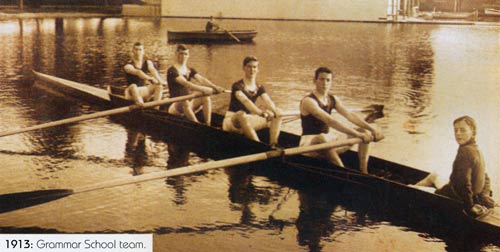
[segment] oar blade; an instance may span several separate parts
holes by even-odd
[[[62,198],[73,194],[73,190],[63,189],[56,189],[52,190],[40,190],[34,191],[13,193],[0,195],[0,213],[3,213],[33,206]]]
[[[363,112],[372,112],[376,113],[377,112],[381,112],[382,114],[384,107],[384,105],[382,104],[372,104],[370,105],[365,107],[360,111]]]
[[[381,111],[377,111],[379,112],[374,112],[369,114],[365,117],[365,121],[369,123],[372,123],[378,119],[383,118],[384,116],[383,112]]]

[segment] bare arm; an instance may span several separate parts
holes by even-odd
[[[176,80],[177,82],[187,88],[201,92],[207,94],[213,94],[213,90],[214,89],[199,85],[187,80],[184,76],[180,75],[176,78]]]
[[[275,104],[267,93],[263,93],[261,96],[267,109],[274,113],[274,116],[280,116],[281,112],[276,106]]]
[[[312,115],[318,119],[325,123],[329,126],[339,131],[354,137],[363,138],[363,140],[365,135],[349,127],[342,122],[338,121],[329,114],[322,109],[320,107],[317,102],[315,102],[312,98],[306,97],[301,103],[300,111],[301,109],[301,114],[306,115]]]
[[[216,85],[209,80],[200,74],[198,72],[194,77],[196,80],[202,84],[212,88],[213,89],[217,92],[220,93],[224,92],[225,89],[221,87]]]
[[[156,83],[162,84],[163,85],[167,84],[165,80],[160,76],[152,61],[148,60],[146,61],[148,65],[148,69],[151,73],[153,76],[157,81]]]
[[[245,107],[251,114],[263,115],[264,111],[257,107],[242,91],[238,90],[237,92],[236,90],[235,96]]]
[[[376,129],[356,114],[348,110],[343,104],[336,96],[335,99],[336,103],[335,108],[339,113],[339,114],[343,116],[349,121],[357,126],[370,131],[375,141],[379,140],[383,138],[383,135]]]

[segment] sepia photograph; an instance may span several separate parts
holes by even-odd
[[[496,0],[125,0],[0,0],[0,107],[2,114],[0,125],[0,251],[66,252],[95,251],[173,252],[236,251],[367,252],[400,251],[421,252],[500,251],[500,1]]]

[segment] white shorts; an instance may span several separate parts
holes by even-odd
[[[238,133],[242,134],[243,130],[238,126],[233,123],[233,117],[235,113],[231,111],[227,111],[224,118],[222,125],[222,129],[225,131]],[[250,117],[249,121],[250,121],[251,126],[256,130],[262,129],[263,128],[268,127],[269,122],[264,118],[260,116],[252,114],[246,114],[247,117]]]

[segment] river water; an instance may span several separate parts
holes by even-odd
[[[376,103],[385,105],[385,116],[376,122],[387,138],[372,147],[373,155],[448,176],[457,147],[453,135],[452,120],[467,113],[478,122],[478,142],[485,157],[496,200],[500,201],[499,167],[500,123],[500,104],[498,87],[500,83],[500,26],[477,25],[473,26],[320,22],[247,21],[225,20],[221,24],[228,28],[255,29],[259,32],[254,44],[216,45],[191,45],[190,64],[206,77],[225,88],[242,77],[241,62],[245,55],[256,55],[260,61],[259,81],[264,84],[277,105],[285,110],[297,110],[298,102],[312,87],[313,72],[319,66],[329,66],[335,73],[333,91],[350,107],[356,108]],[[370,209],[369,204],[358,204],[367,198],[348,189],[316,190],[314,185],[297,185],[247,171],[229,168],[196,175],[112,188],[79,194],[29,208],[0,214],[0,232],[154,233],[155,251],[461,251],[468,249],[498,252],[499,246],[482,241],[472,245],[448,233],[419,227],[401,218],[383,216],[383,209]],[[194,30],[204,26],[204,20],[194,19],[76,18],[57,19],[46,18],[1,21],[0,104],[2,111],[1,130],[28,126],[96,111],[101,108],[82,102],[48,94],[33,87],[29,74],[31,69],[99,87],[125,82],[121,66],[127,61],[132,43],[143,41],[148,56],[156,63],[163,76],[172,61],[175,45],[167,43],[167,30]],[[167,167],[205,162],[210,158],[172,144],[112,119],[102,118],[72,125],[0,138],[0,159],[2,163],[2,194],[30,190],[80,187],[107,180],[163,170]],[[225,112],[229,96],[220,95],[214,98],[214,111]],[[297,121],[285,125],[285,130],[300,133]]]

